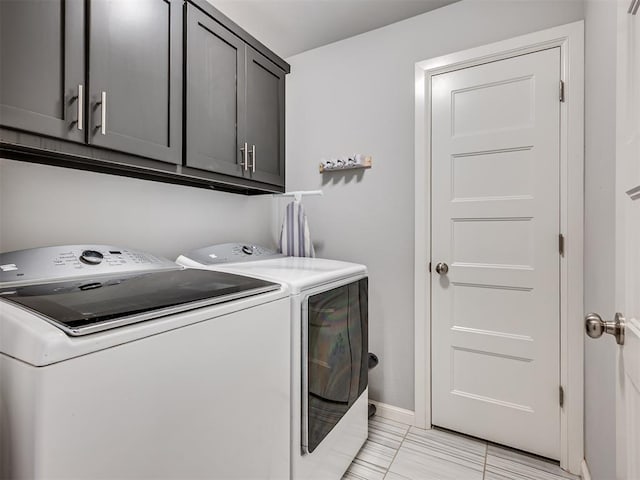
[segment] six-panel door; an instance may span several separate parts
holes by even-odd
[[[244,66],[245,50],[244,42],[192,5],[187,5],[187,18],[186,121],[186,165],[192,167],[240,177],[249,151],[243,150],[239,142],[244,142],[244,98],[245,70]]]
[[[172,163],[181,163],[182,113],[181,99],[182,93],[182,18],[183,2],[179,0],[93,0],[89,3],[90,33],[89,77],[90,88],[89,109],[90,124],[89,143],[115,150]]]
[[[83,143],[86,123],[83,118],[83,102],[85,82],[84,17],[84,0],[1,0],[0,5],[0,122],[2,126]]]

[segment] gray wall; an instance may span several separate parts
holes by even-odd
[[[585,4],[585,201],[585,312],[597,312],[610,320],[615,312],[614,270],[611,266],[615,264],[615,218],[614,211],[616,116],[616,1],[588,0]],[[612,409],[615,404],[615,360],[617,345],[610,339],[595,341],[585,337],[585,457],[594,480],[615,479],[615,425],[610,416],[601,414]]]
[[[370,270],[370,350],[380,355],[380,365],[370,375],[370,392],[373,399],[410,410],[414,410],[414,297],[413,293],[414,245],[414,62],[583,19],[583,1],[525,1],[465,0],[446,7],[355,37],[288,58],[293,70],[287,81],[287,188],[291,190],[323,188],[325,196],[305,200],[312,236],[319,244],[318,255],[364,263]],[[318,164],[321,159],[356,152],[373,155],[373,168],[359,175],[318,174]]]
[[[271,212],[272,196],[251,197],[122,177],[0,159],[0,252],[40,246],[73,243],[106,243],[143,250],[174,259],[180,252],[208,244],[232,241],[252,241],[270,245]]]

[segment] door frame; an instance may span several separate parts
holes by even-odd
[[[579,475],[584,455],[583,412],[584,408],[583,375],[583,246],[584,176],[584,21],[568,24],[416,63],[415,68],[415,258],[414,277],[415,362],[415,427],[431,428],[431,284],[428,268],[431,257],[431,197],[429,187],[431,180],[431,76],[555,47],[560,47],[561,79],[564,83],[564,98],[560,110],[560,231],[564,236],[564,255],[560,256],[560,378],[564,393],[564,405],[561,409],[560,428],[560,467]]]

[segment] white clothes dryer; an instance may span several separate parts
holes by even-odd
[[[181,265],[246,275],[287,285],[291,293],[291,479],[339,480],[342,476],[366,440],[368,433],[368,281],[366,267],[358,264],[315,258],[286,257],[261,246],[237,244],[224,244],[202,248],[180,256],[176,261]]]
[[[76,245],[36,249],[0,254],[0,478],[23,479],[75,478],[79,479],[124,478],[286,478],[290,473],[290,435],[282,426],[289,421],[290,372],[289,367],[290,310],[288,289],[280,284],[232,274],[185,269],[168,260],[142,252],[105,245]]]

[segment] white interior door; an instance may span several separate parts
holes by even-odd
[[[434,76],[432,80],[432,293],[432,424],[557,459],[560,455],[560,407],[559,403],[560,339],[559,242],[560,207],[560,48],[549,49]],[[435,265],[447,263],[448,271]]]
[[[617,477],[621,480],[640,480],[640,13],[634,15],[628,14],[629,0],[618,1],[617,113],[617,137],[616,166],[617,170],[616,215],[616,307],[626,318],[625,341],[618,354],[616,391],[617,403]],[[611,316],[613,312],[601,312]]]

